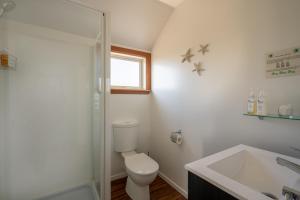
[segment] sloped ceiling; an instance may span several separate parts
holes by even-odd
[[[112,43],[129,47],[150,51],[156,40],[159,34],[163,28],[172,12],[174,8],[159,1],[155,0],[81,0],[79,1],[85,4],[97,8],[101,10],[110,12],[111,16],[111,29]]]
[[[175,8],[181,4],[184,0],[158,0],[160,1]]]
[[[157,0],[63,0],[14,0],[18,7],[8,14],[9,18],[31,24],[43,25],[47,24],[48,27],[73,33],[79,33],[86,36],[96,37],[98,28],[95,24],[97,24],[98,17],[93,12],[70,5],[72,2],[80,3],[110,13],[111,19],[111,34],[112,44],[144,50],[151,51],[154,44],[161,31],[166,23],[174,8]]]
[[[10,12],[5,15],[6,18],[27,24],[31,24],[43,27],[74,34],[85,37],[92,38],[96,38],[99,33],[99,13],[95,11],[89,9],[85,9],[73,3],[68,1],[56,0],[14,0],[17,6]]]

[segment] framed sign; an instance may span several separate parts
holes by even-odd
[[[295,47],[297,48],[292,48],[271,53],[267,54],[266,57],[266,77],[269,78],[275,78],[289,76],[293,76],[300,75],[300,47]]]

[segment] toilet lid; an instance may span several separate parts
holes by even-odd
[[[158,163],[145,154],[143,153],[139,153],[141,154],[136,154],[128,157],[128,158],[125,159],[125,164],[128,169],[133,172],[137,174],[146,175],[151,174],[158,171],[159,167]]]

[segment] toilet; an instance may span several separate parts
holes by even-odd
[[[113,128],[114,150],[120,153],[124,159],[126,169],[128,176],[127,178],[126,189],[127,194],[134,200],[150,200],[149,184],[154,181],[158,173],[159,167],[158,163],[144,153],[138,153],[135,151],[137,147],[138,135],[138,122],[135,120],[130,120],[126,121],[121,121],[113,123]]]

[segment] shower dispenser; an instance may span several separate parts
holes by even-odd
[[[10,54],[9,53],[8,49],[4,49],[0,51],[0,69],[3,70],[8,70],[12,69],[14,70],[16,69],[17,59],[16,57]]]

